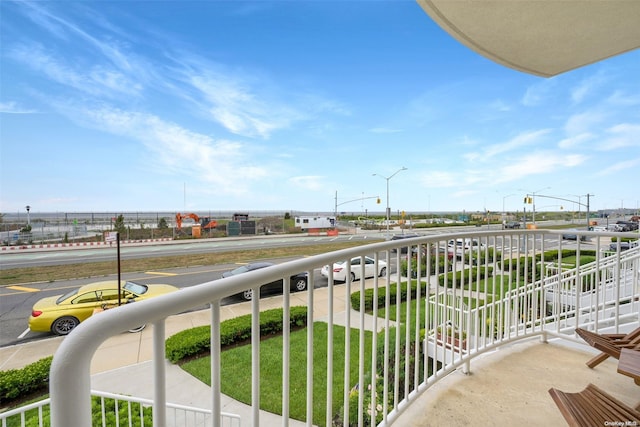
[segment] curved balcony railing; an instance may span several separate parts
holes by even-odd
[[[52,427],[91,425],[90,362],[97,348],[109,337],[144,323],[153,324],[154,381],[153,426],[167,426],[165,370],[165,321],[169,316],[210,303],[211,319],[211,404],[214,426],[221,425],[220,301],[249,288],[258,296],[260,285],[283,279],[285,285],[279,301],[283,311],[283,362],[282,405],[283,425],[288,425],[290,385],[289,276],[307,271],[310,284],[321,284],[306,290],[307,324],[312,325],[321,315],[328,323],[328,340],[321,345],[328,355],[326,378],[341,378],[345,390],[335,398],[332,382],[327,380],[325,420],[313,420],[314,345],[313,328],[307,328],[306,425],[330,425],[337,412],[355,425],[390,425],[418,396],[451,371],[460,367],[467,371],[476,356],[500,346],[529,337],[575,339],[574,328],[583,326],[592,330],[618,330],[623,323],[637,323],[640,310],[640,248],[622,249],[618,243],[611,244],[611,237],[638,238],[636,233],[573,232],[577,240],[562,240],[562,231],[536,230],[508,230],[442,234],[382,242],[304,258],[233,277],[212,281],[105,313],[82,323],[66,338],[53,358],[50,381]],[[359,329],[358,378],[333,368],[333,331],[339,301],[358,301],[343,320],[345,327]],[[256,297],[252,301],[252,393],[251,414],[241,414],[253,426],[260,426],[260,354],[259,317],[262,301]],[[352,258],[357,263],[325,268],[326,283],[320,278],[323,267]],[[351,334],[345,334],[345,364],[350,362]],[[365,347],[365,328],[374,332],[371,347]],[[367,280],[352,280],[366,275],[369,259],[375,272]],[[351,295],[360,292],[359,300]]]

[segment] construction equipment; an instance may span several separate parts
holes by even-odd
[[[192,227],[192,237],[200,237],[200,233],[201,229],[215,229],[218,225],[217,221],[212,219],[209,217],[204,217],[200,218],[197,214],[193,213],[188,213],[184,214],[180,213],[176,213],[176,227],[178,231],[181,231],[182,225],[182,221],[189,218],[197,222]]]
[[[200,220],[199,216],[193,213],[182,214],[180,213],[176,213],[176,228],[181,231],[182,225],[182,221],[185,219],[190,218],[194,220],[197,224],[200,224]]]

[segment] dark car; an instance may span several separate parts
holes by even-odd
[[[274,265],[273,263],[265,262],[257,262],[244,265],[232,270],[222,273],[223,278],[245,273],[251,271],[269,267]],[[307,272],[296,274],[290,277],[290,289],[293,291],[303,291],[307,289],[308,277]],[[282,280],[278,280],[261,286],[261,295],[266,291],[282,290]],[[253,289],[248,289],[236,295],[247,301],[252,300],[253,294]]]
[[[577,241],[578,237],[577,230],[566,230],[562,235],[562,239],[565,240],[573,240]],[[586,241],[588,236],[582,235],[581,234],[580,239],[582,241]]]
[[[520,222],[515,221],[506,222],[504,227],[507,229],[519,229],[521,225]]]
[[[416,234],[397,234],[392,236],[390,240],[401,240],[420,237],[420,235]],[[409,247],[405,246],[400,248],[400,253],[405,254],[407,253],[408,248]],[[398,250],[394,248],[393,250],[392,248],[392,252],[396,252]]]
[[[619,242],[620,251],[630,250],[628,249],[634,248],[638,246],[638,241],[623,241]],[[613,251],[617,251],[618,249],[618,242],[612,242],[610,245],[610,250]]]
[[[621,231],[626,232],[638,230],[639,223],[631,221],[624,221],[620,220],[622,221],[617,221],[616,224],[620,227]]]

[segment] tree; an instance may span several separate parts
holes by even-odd
[[[122,235],[124,235],[126,230],[125,224],[124,221],[124,217],[121,213],[116,219],[114,225],[114,229]]]
[[[158,229],[165,229],[169,228],[168,225],[166,218],[162,217],[164,218],[160,218],[160,219],[157,226]]]

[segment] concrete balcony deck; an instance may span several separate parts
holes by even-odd
[[[582,390],[591,382],[633,408],[640,403],[640,386],[635,385],[633,379],[617,373],[617,360],[610,358],[593,369],[588,368],[584,363],[597,352],[586,346],[553,339],[546,344],[536,338],[518,343],[481,356],[473,362],[470,374],[466,375],[459,369],[438,382],[428,390],[401,415],[394,425],[412,427],[445,426],[510,426],[517,425],[540,426],[558,426],[567,425],[548,392],[549,388],[554,387],[567,392],[577,392]]]

